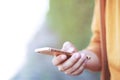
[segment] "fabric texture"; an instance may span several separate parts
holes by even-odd
[[[111,75],[111,79],[109,80],[119,80],[120,78],[119,73],[120,75],[120,0],[106,0],[105,13],[106,11],[105,16],[106,36],[107,55],[108,59],[108,64],[110,71]],[[100,16],[101,18],[100,10],[101,6],[100,8],[100,0],[96,0],[95,2],[95,6],[93,19],[92,28],[93,35],[91,39],[91,41],[88,47],[86,48],[94,52],[95,53],[96,53],[100,60],[102,59],[101,52],[101,42],[100,37],[101,39],[100,32],[101,34],[100,26],[101,28],[100,23]]]

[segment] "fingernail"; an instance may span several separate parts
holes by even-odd
[[[69,48],[69,52],[73,52],[74,50],[74,48]]]
[[[57,69],[60,71],[65,71],[60,67]]]
[[[61,68],[59,66],[58,70],[61,71]]]
[[[63,46],[69,45],[71,43],[67,41],[65,42],[64,42]]]
[[[70,42],[68,41],[66,41],[65,44],[70,44]]]

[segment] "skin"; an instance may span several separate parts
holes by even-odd
[[[65,51],[72,53],[74,54],[72,56],[68,58],[67,56],[62,54],[58,56],[54,56],[53,60],[52,61],[53,65],[55,65],[58,69],[60,71],[64,72],[64,73],[69,75],[74,76],[81,74],[85,69],[88,69],[94,71],[99,71],[101,68],[100,62],[98,57],[92,52],[88,50],[85,50],[79,51],[69,42],[65,42],[63,45],[62,49],[60,50]],[[85,57],[90,56],[91,58],[89,60]]]

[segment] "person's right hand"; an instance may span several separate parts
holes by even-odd
[[[79,52],[77,50],[70,42],[65,42],[63,45],[62,49],[60,50],[64,51],[69,52],[73,54],[72,56],[68,58],[67,56],[62,54],[57,56],[54,56],[53,60],[52,61],[53,64],[58,67],[59,70],[69,75],[74,75],[72,76],[77,75],[78,75],[83,72],[86,66],[86,64],[88,60],[86,57],[87,57],[85,53]]]

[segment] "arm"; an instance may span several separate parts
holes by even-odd
[[[66,42],[63,46],[62,50],[67,51],[75,54],[71,55],[73,56],[69,58],[68,59],[66,55],[62,55],[56,56],[53,58],[53,64],[58,67],[59,70],[65,72],[66,74],[73,75],[77,75],[81,73],[83,73],[81,72],[85,69],[91,69],[89,70],[97,71],[101,69],[100,58],[101,54],[100,56],[101,51],[100,46],[100,33],[99,31],[100,23],[99,19],[100,21],[99,5],[99,4],[98,0],[96,0],[95,4],[94,15],[93,19],[92,28],[93,35],[91,39],[91,41],[88,47],[82,51],[77,51],[75,47],[69,43],[67,41],[67,45]],[[86,58],[87,55],[91,57],[90,61],[89,59],[88,61]]]
[[[89,46],[84,50],[92,52],[94,56],[95,54],[96,58],[95,60],[97,60],[96,63],[91,61],[91,62],[88,63],[88,65],[90,65],[88,69],[94,70],[91,68],[95,65],[94,64],[99,66],[95,66],[98,68],[95,70],[100,70],[101,68],[101,52],[100,39],[100,9],[99,0],[96,0],[95,5],[94,13],[92,26],[92,30],[93,36],[92,36]],[[93,62],[93,66],[92,64]]]

